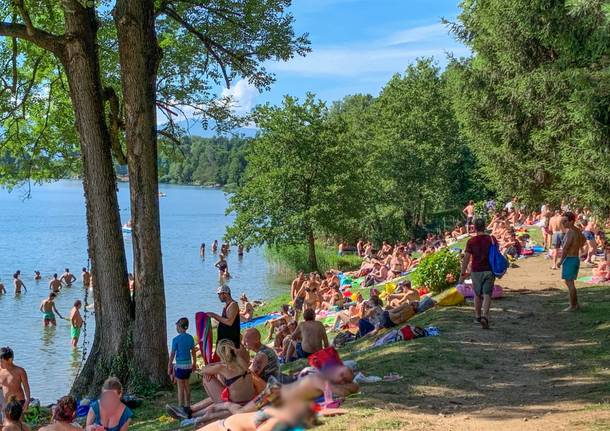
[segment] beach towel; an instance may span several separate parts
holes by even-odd
[[[197,312],[195,315],[197,336],[199,341],[199,349],[205,365],[213,362],[212,331],[212,325],[211,318],[204,312]]]
[[[596,285],[603,284],[605,285],[610,284],[610,281],[598,276],[585,276],[578,278],[577,281],[589,284]]]
[[[276,318],[280,317],[280,313],[273,313],[269,314],[255,317],[250,320],[251,321],[246,322],[242,322],[240,325],[240,329],[243,329],[241,330],[252,328],[260,325],[270,320],[276,319]]]

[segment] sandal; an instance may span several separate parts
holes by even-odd
[[[487,318],[482,316],[480,322],[483,329],[489,329],[489,322]]]

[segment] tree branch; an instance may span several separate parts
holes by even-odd
[[[42,30],[38,29],[32,27],[29,31],[26,25],[6,22],[0,22],[0,36],[19,38],[29,41],[40,47],[53,53],[59,57],[63,57],[64,41],[63,36],[57,36]]]
[[[34,36],[35,30],[28,12],[25,7],[24,0],[13,0],[14,4],[18,11],[25,24],[27,34],[30,36]]]

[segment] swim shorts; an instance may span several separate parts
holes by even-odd
[[[302,345],[300,342],[296,344],[296,350],[297,356],[299,359],[303,358],[307,358],[312,354],[303,350]]]
[[[580,264],[580,258],[576,256],[568,256],[563,260],[562,267],[562,280],[577,280]]]
[[[297,297],[294,302],[294,308],[299,311],[302,311],[303,309],[304,301],[304,297]]]
[[[552,235],[552,239],[551,243],[553,248],[557,249],[561,248],[564,236],[564,233],[560,232],[554,232]]]
[[[483,271],[481,272],[472,272],[471,277],[473,289],[475,293],[479,297],[483,295],[492,295],[495,278],[491,271]]]
[[[53,312],[51,311],[49,312],[43,312],[43,318],[45,322],[55,322],[56,320],[56,318]]]
[[[174,371],[174,375],[176,379],[181,380],[187,380],[191,377],[192,369],[188,368],[175,368]]]
[[[586,230],[582,232],[583,235],[587,241],[594,241],[595,239],[595,235],[590,231]]]
[[[77,340],[80,336],[81,328],[77,327],[71,326],[71,338],[75,339],[76,338]]]

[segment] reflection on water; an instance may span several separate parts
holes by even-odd
[[[55,302],[61,316],[68,316],[75,299],[85,302],[85,292],[80,282],[80,269],[87,264],[85,215],[81,183],[73,181],[64,181],[34,188],[31,199],[23,201],[18,190],[12,194],[0,189],[0,282],[5,284],[8,294],[0,296],[0,345],[9,345],[15,350],[15,363],[27,368],[33,395],[44,403],[52,402],[67,392],[81,363],[83,334],[77,351],[70,346],[70,323],[58,318],[56,328],[44,328],[39,306],[49,293],[48,284],[51,275],[68,267],[79,279],[72,287],[62,290]],[[177,186],[160,186],[167,196],[160,200],[163,258],[167,311],[168,337],[173,337],[175,329],[171,323],[183,315],[192,317],[198,311],[206,310],[220,312],[221,306],[215,291],[219,283],[218,273],[214,265],[218,257],[210,252],[213,239],[221,240],[230,219],[224,215],[227,203],[224,193],[216,190]],[[235,293],[245,292],[253,299],[269,298],[287,287],[271,274],[262,250],[254,249],[239,258],[234,247],[227,260],[232,278],[227,283]],[[129,220],[129,197],[127,184],[119,184],[119,200],[123,221]],[[28,291],[15,298],[11,275],[19,268]],[[90,349],[94,333],[94,315],[87,313],[87,349]],[[127,234],[125,242],[130,268],[132,260],[131,238]],[[202,258],[198,252],[201,241],[207,244],[206,256]],[[33,270],[40,270],[44,279],[36,283],[33,279]]]

